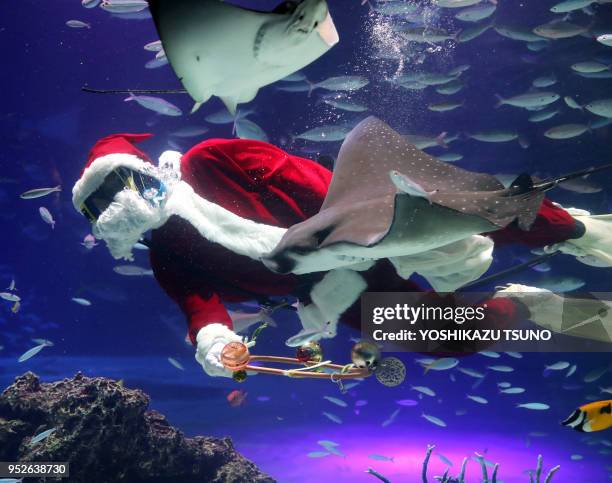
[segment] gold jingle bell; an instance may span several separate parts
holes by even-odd
[[[323,354],[321,346],[317,341],[311,341],[299,347],[296,352],[296,357],[301,363],[309,362],[320,363],[323,359]]]
[[[361,341],[353,346],[351,353],[351,360],[356,367],[362,369],[367,369],[370,371],[374,371],[377,367],[381,359],[381,352],[377,345],[368,341]]]

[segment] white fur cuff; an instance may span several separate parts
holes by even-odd
[[[231,342],[242,342],[243,338],[235,333],[225,325],[218,323],[214,323],[201,328],[196,337],[196,342],[197,346],[195,358],[202,365],[205,372],[211,376],[220,376],[231,377],[232,372],[224,368],[220,360],[220,355],[221,351],[225,345]]]
[[[337,269],[329,272],[324,277],[319,283],[315,285],[310,295],[313,303],[318,307],[322,314],[328,321],[337,322],[338,318],[354,303],[355,303],[363,291],[367,288],[367,284],[362,276],[358,273],[349,269]]]

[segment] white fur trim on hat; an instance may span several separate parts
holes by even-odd
[[[106,176],[115,169],[119,167],[125,167],[140,171],[152,166],[151,163],[145,161],[133,154],[117,153],[102,156],[96,159],[86,168],[82,176],[75,184],[72,191],[73,197],[72,199],[75,209],[80,212],[80,206],[93,192],[101,186]]]

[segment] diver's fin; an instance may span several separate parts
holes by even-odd
[[[526,192],[532,190],[534,186],[532,177],[526,173],[522,173],[511,183],[510,188],[516,188],[520,192]]]
[[[81,89],[82,91],[90,93],[103,94],[187,94],[187,91],[184,89],[95,89],[84,86]]]
[[[533,189],[540,191],[546,191],[551,189],[561,183],[577,178],[597,172],[609,169],[612,169],[612,162],[604,165],[596,167],[590,167],[583,170],[576,171],[568,174],[556,177],[537,183],[533,185]]]

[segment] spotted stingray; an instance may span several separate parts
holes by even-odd
[[[493,176],[469,171],[440,161],[418,149],[380,119],[368,117],[351,131],[341,147],[329,190],[319,213],[309,219],[290,228],[272,252],[263,260],[270,269],[282,273],[306,273],[329,270],[342,266],[355,265],[377,259],[419,254],[480,234],[497,230],[514,223],[523,230],[528,230],[536,217],[544,197],[544,192],[562,182],[608,166],[598,167],[538,183],[526,174],[519,176],[507,189]]]

